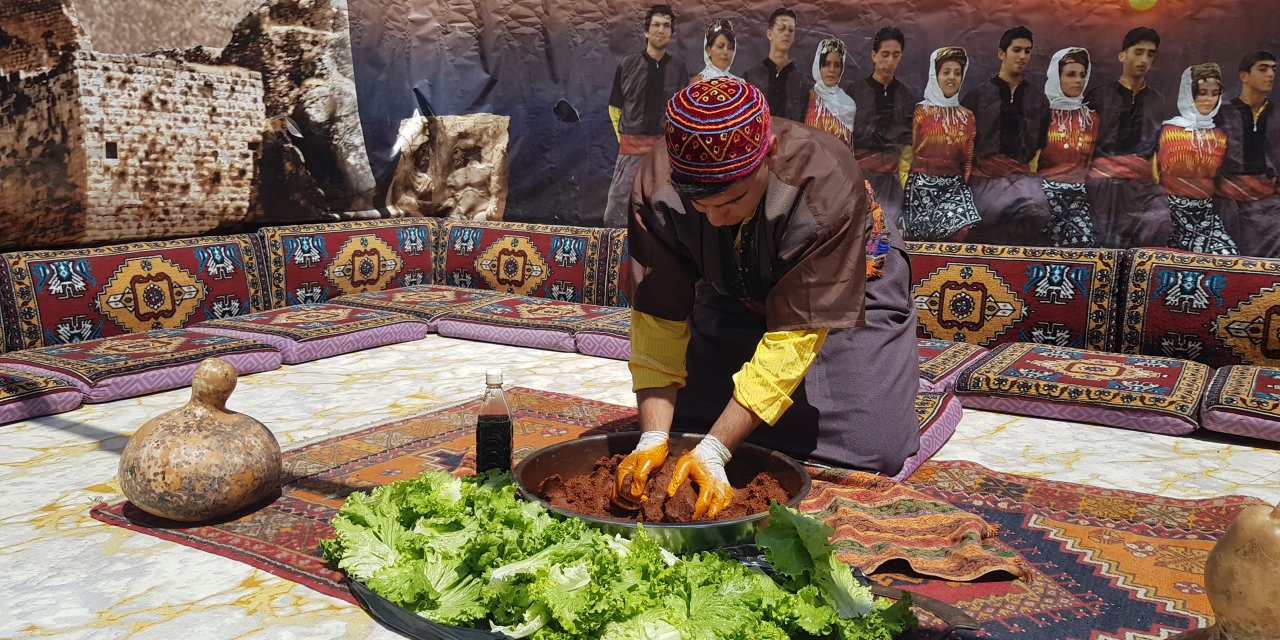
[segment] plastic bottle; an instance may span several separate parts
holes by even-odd
[[[476,468],[478,473],[492,469],[507,472],[511,469],[513,430],[511,416],[502,387],[503,381],[501,369],[486,370],[486,388],[477,420],[476,435]]]

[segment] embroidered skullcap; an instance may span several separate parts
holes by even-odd
[[[968,62],[966,53],[964,49],[959,47],[949,46],[938,49],[935,61],[935,71],[939,71],[945,62],[953,61],[959,63],[962,69],[966,68]]]
[[[668,103],[665,139],[670,160],[673,181],[684,183],[722,183],[736,181],[748,175],[762,163],[768,149],[770,133],[770,114],[767,101],[761,92],[752,85],[727,77],[718,77],[691,85],[676,93]]]
[[[1198,85],[1208,80],[1214,80],[1220,83],[1222,78],[1220,67],[1215,63],[1205,63],[1195,65],[1191,67],[1193,84]]]

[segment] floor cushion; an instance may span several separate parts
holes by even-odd
[[[506,299],[508,295],[459,287],[432,285],[419,285],[385,291],[348,295],[333,299],[333,304],[395,312],[409,315],[427,323],[429,331],[436,331],[436,321],[447,312],[467,309],[492,301]]]
[[[97,403],[148,394],[189,385],[195,368],[205,358],[218,357],[233,365],[241,375],[276,369],[281,365],[281,354],[272,346],[256,341],[218,335],[190,329],[172,329],[145,332],[71,344],[31,349],[0,356],[0,366],[59,378],[79,389],[84,395],[86,402]]]
[[[0,330],[9,351],[79,342],[160,329],[179,329],[197,322],[272,309],[257,245],[249,234],[162,241],[141,242],[80,249],[21,251],[0,255]]]
[[[965,366],[988,352],[985,348],[970,344],[934,339],[918,339],[918,352],[921,383],[920,390],[924,392],[946,392],[952,389],[958,376]]]
[[[606,302],[604,275],[612,259],[605,242],[606,229],[492,221],[454,220],[445,222],[442,229],[441,255],[436,259],[437,271],[433,283],[501,292],[509,295],[532,296],[577,303],[602,304]]]
[[[567,302],[534,297],[514,296],[486,303],[467,310],[450,312],[437,321],[437,331],[442,336],[542,349],[571,352],[576,348],[574,333],[609,314],[616,312],[617,308]]]
[[[1225,367],[1217,371],[1204,397],[1201,409],[1201,426],[1212,431],[1280,442],[1280,369],[1242,365]]]
[[[604,283],[604,294],[602,304],[607,306],[630,307],[625,291],[629,277],[630,266],[629,261],[629,248],[626,228],[609,229],[606,235],[607,263],[601,279]]]
[[[629,309],[622,309],[611,313],[590,323],[583,328],[574,333],[575,349],[581,354],[621,360],[629,360],[630,352],[630,321],[631,313]]]
[[[340,295],[378,291],[433,282],[435,250],[440,222],[433,218],[414,218],[367,220],[263,228],[259,230],[271,275],[272,308],[301,304],[325,302]]]
[[[0,367],[0,424],[12,423],[34,417],[57,414],[75,409],[81,405],[84,396],[79,389],[58,378],[8,368]]]
[[[279,349],[284,364],[295,364],[384,345],[421,339],[429,333],[427,323],[411,316],[393,312],[324,303],[298,305],[270,311],[197,324],[193,328],[215,334],[256,340]]]
[[[954,433],[963,415],[963,409],[960,401],[952,393],[921,392],[917,395],[915,406],[919,420],[920,434],[920,446],[918,452],[907,459],[901,471],[892,478],[902,482],[941,449]]]
[[[1104,351],[1113,350],[1120,251],[1104,249],[1066,249],[968,244],[911,242],[906,244],[911,258],[911,293],[918,315],[918,337],[964,342],[989,348],[1008,342],[1030,342]]]
[[[1193,360],[1215,367],[1239,364],[1280,366],[1280,268],[1280,259],[1209,255],[1164,249],[1138,249],[1133,252],[1125,278],[1125,311],[1122,318],[1120,351]]]
[[[1014,343],[1000,346],[967,367],[957,380],[955,390],[965,407],[1103,425],[1171,435],[1184,435],[1196,429],[1199,401],[1209,382],[1211,369],[1203,364],[1177,359],[1107,353],[1026,343]]]

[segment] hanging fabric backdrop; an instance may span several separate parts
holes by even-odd
[[[581,225],[600,225],[618,147],[607,109],[614,72],[622,56],[643,50],[642,20],[650,2],[633,0],[349,0],[352,47],[362,123],[375,175],[387,176],[395,166],[394,148],[400,119],[413,116],[423,101],[436,116],[488,112],[510,116],[510,187],[506,219]],[[907,42],[898,77],[919,91],[924,88],[930,51],[946,44],[967,48],[971,62],[962,92],[988,80],[998,70],[997,45],[1002,32],[1023,24],[1036,33],[1028,81],[1042,88],[1052,52],[1067,46],[1083,46],[1093,54],[1092,88],[1116,79],[1121,69],[1117,58],[1124,33],[1137,25],[1155,28],[1163,40],[1148,82],[1165,96],[1166,117],[1175,116],[1179,76],[1188,65],[1214,60],[1222,66],[1226,100],[1239,93],[1236,68],[1242,56],[1258,48],[1280,53],[1280,17],[1273,0],[982,0],[918,0],[865,0],[858,2],[799,2],[784,5],[797,12],[799,27],[791,57],[807,79],[818,41],[833,34],[850,46],[842,84],[848,85],[869,75],[871,38],[880,27],[892,25],[904,31]],[[767,56],[766,21],[777,2],[714,0],[697,3],[673,3],[678,21],[669,53],[685,61],[693,73],[702,68],[702,36],[711,18],[731,18],[739,38],[733,72],[740,74]],[[552,110],[563,99],[581,118],[567,123]]]

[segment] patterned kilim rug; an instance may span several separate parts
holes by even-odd
[[[1257,501],[1236,497],[1207,501],[1181,501],[996,473],[969,462],[930,462],[903,485],[869,474],[812,467],[813,490],[801,509],[833,524],[840,558],[867,571],[879,569],[875,581],[915,590],[954,604],[983,623],[983,629],[968,637],[1085,638],[1163,638],[1163,629],[1189,629],[1205,625],[1210,609],[1200,581],[1207,552],[1241,507]],[[317,541],[332,534],[328,522],[347,494],[435,469],[471,472],[475,401],[304,445],[285,453],[287,483],[276,501],[251,513],[212,525],[182,526],[152,518],[125,501],[94,506],[91,514],[97,519],[235,559],[334,596],[351,600],[339,573],[325,567]],[[586,434],[635,429],[634,409],[560,394],[516,388],[507,395],[515,419],[517,458],[543,446]],[[926,615],[921,618],[925,629],[942,626]]]

